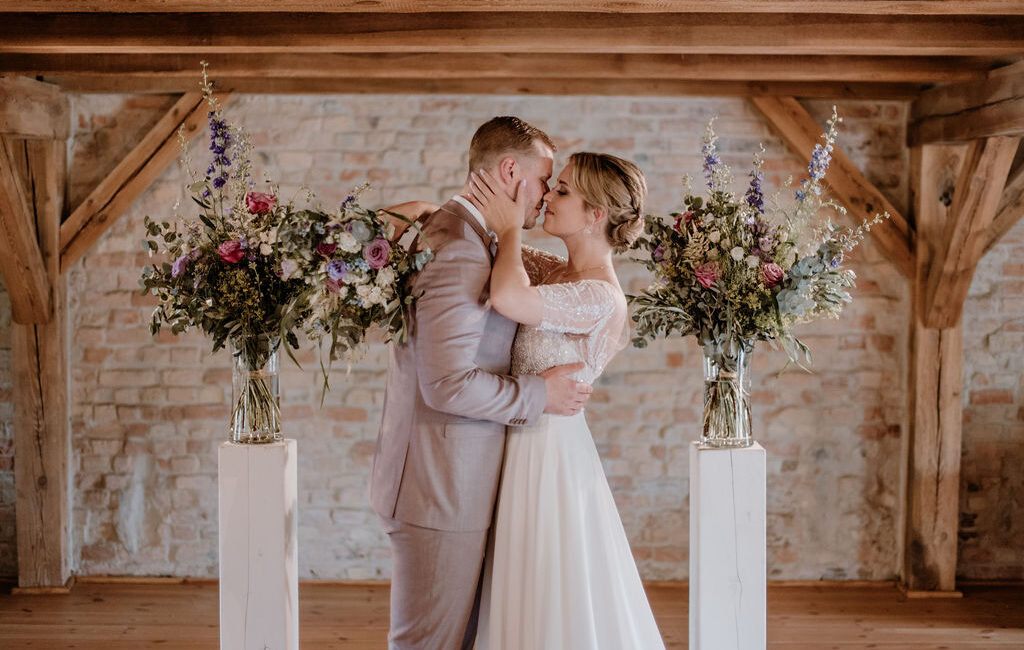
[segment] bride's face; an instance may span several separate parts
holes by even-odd
[[[572,167],[570,163],[561,172],[553,189],[543,196],[547,205],[544,214],[543,230],[551,235],[562,238],[570,237],[583,231],[593,218],[582,197],[572,183]]]

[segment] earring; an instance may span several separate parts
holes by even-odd
[[[590,234],[592,234],[592,227],[589,225],[587,225],[584,230],[585,233],[589,235]]]

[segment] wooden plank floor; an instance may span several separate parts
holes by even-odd
[[[836,586],[791,587],[769,587],[769,648],[773,650],[1004,650],[1024,648],[1024,587],[965,587],[963,600],[904,600],[895,588],[887,586],[856,587]],[[76,584],[70,595],[29,596],[0,593],[0,648],[7,650],[35,649],[62,650],[216,649],[218,645],[218,594],[215,582],[157,584],[89,583]],[[300,587],[300,639],[303,650],[378,650],[384,647],[388,614],[388,585],[352,585],[328,583],[303,583]],[[687,590],[685,584],[649,585],[648,594],[669,649],[680,650],[687,647]]]

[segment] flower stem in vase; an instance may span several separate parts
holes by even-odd
[[[279,371],[277,353],[279,338],[264,335],[245,337],[233,343],[233,405],[231,423],[231,441],[238,443],[268,443],[282,440],[280,426]]]
[[[749,403],[749,359],[752,346],[748,343],[741,343],[732,349],[704,356],[705,393],[702,423],[702,445],[712,447],[747,447],[753,444],[751,415]]]

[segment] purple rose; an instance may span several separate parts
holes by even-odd
[[[172,269],[172,277],[177,277],[183,274],[187,264],[189,260],[189,254],[184,254],[173,262]]]
[[[335,260],[328,264],[327,271],[330,280],[337,282],[341,281],[347,271],[347,266],[343,261]]]
[[[761,272],[762,279],[766,287],[775,287],[784,277],[784,271],[779,265],[772,262],[762,265]]]
[[[385,239],[381,238],[377,238],[366,247],[363,252],[363,256],[371,269],[379,269],[387,265],[390,259],[390,243]]]
[[[217,250],[221,260],[225,263],[230,264],[234,264],[238,262],[245,256],[245,252],[240,241],[236,240],[230,240],[222,243]]]
[[[696,269],[695,273],[697,281],[706,288],[711,288],[720,276],[719,268],[717,262],[707,262]]]

